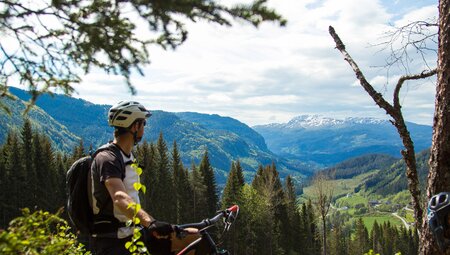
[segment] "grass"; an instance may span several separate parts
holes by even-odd
[[[364,204],[362,205],[367,206],[368,202],[368,199],[360,195],[359,195],[356,194],[349,197],[344,197],[340,198],[336,201],[336,205],[340,207],[346,206],[352,208],[356,206],[354,205],[360,204]]]
[[[367,176],[373,175],[376,171],[370,171],[370,172],[353,177],[355,178],[349,179],[343,179],[331,180],[327,181],[327,186],[332,187],[333,187],[333,194],[335,197],[344,195],[355,192],[354,191],[354,189],[360,185]],[[315,195],[314,196],[314,191],[312,186],[308,186],[303,189],[304,194],[302,196],[301,201],[304,201],[309,198],[313,198]]]
[[[369,234],[370,233],[376,220],[377,224],[381,225],[385,222],[387,222],[389,221],[391,225],[400,226],[404,224],[401,221],[401,220],[390,214],[374,214],[376,215],[371,215],[363,216],[361,217],[364,223],[364,224],[368,230]]]

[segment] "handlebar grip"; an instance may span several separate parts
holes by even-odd
[[[227,209],[227,210],[231,212],[237,212],[239,210],[239,206],[238,205],[234,205],[230,207]]]
[[[177,225],[177,227],[182,229],[187,228],[193,228],[202,229],[210,225],[211,225],[210,221],[206,219],[198,223],[192,223]]]

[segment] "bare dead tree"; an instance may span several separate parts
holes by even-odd
[[[326,221],[326,217],[330,209],[334,191],[334,187],[329,180],[334,179],[323,172],[319,172],[313,179],[312,183],[313,191],[315,198],[315,204],[320,216],[321,221],[323,230],[322,234],[323,250],[323,255],[327,255],[327,240]]]
[[[407,75],[400,77],[395,87],[393,94],[393,102],[392,104],[385,100],[381,93],[377,92],[371,84],[367,80],[361,70],[345,48],[345,46],[335,31],[333,27],[329,26],[329,32],[336,44],[336,48],[343,54],[345,60],[349,63],[361,85],[380,108],[384,109],[387,114],[392,117],[391,123],[395,126],[403,142],[404,148],[401,152],[407,167],[406,174],[408,181],[408,188],[410,193],[416,221],[416,225],[420,230],[423,217],[423,208],[420,201],[420,193],[415,154],[414,145],[402,114],[401,106],[399,98],[400,91],[405,81],[423,79],[432,76],[436,74],[436,69],[424,71],[422,73],[414,75]]]
[[[418,57],[422,63],[430,69],[432,69],[427,59],[427,55],[429,54],[433,55],[433,60],[437,53],[437,40],[438,36],[437,28],[438,26],[436,18],[430,18],[430,19],[411,22],[405,25],[397,27],[392,27],[392,29],[386,32],[382,38],[383,42],[373,45],[376,46],[380,46],[382,51],[387,51],[391,53],[387,58],[384,67],[389,70],[392,66],[397,66],[403,69],[408,74],[410,74],[410,64],[417,61]]]

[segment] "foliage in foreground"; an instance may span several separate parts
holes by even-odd
[[[49,212],[39,211],[31,213],[29,209],[22,209],[23,216],[13,219],[6,230],[0,230],[0,253],[6,255],[28,254],[33,255],[45,255],[68,254],[74,255],[89,254],[82,245],[78,243],[75,235],[70,232],[70,228],[65,220],[61,219],[58,214],[50,214]]]

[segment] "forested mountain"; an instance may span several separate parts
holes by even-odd
[[[170,146],[176,141],[180,151],[181,158],[184,164],[189,165],[193,160],[197,165],[206,149],[210,155],[211,163],[216,171],[218,183],[223,184],[227,173],[231,166],[231,162],[239,159],[244,170],[244,175],[247,181],[252,177],[260,164],[265,165],[275,162],[282,177],[290,174],[297,178],[308,175],[310,170],[307,166],[300,163],[293,164],[268,150],[263,137],[246,125],[234,119],[217,115],[213,115],[194,113],[173,113],[157,110],[151,110],[153,114],[146,128],[144,140],[155,143],[161,133]],[[59,126],[65,127],[68,132],[81,138],[86,147],[92,146],[95,148],[112,139],[113,129],[107,125],[107,112],[110,106],[93,104],[84,100],[56,94],[52,95],[44,95],[38,98],[35,109],[46,113],[57,122]],[[68,151],[79,143],[76,139],[67,140],[59,139],[56,143],[57,147]],[[12,88],[9,90],[22,100],[28,100],[30,96],[27,92],[16,88]],[[15,123],[8,128],[18,128]],[[15,112],[13,116],[20,116],[19,112]],[[54,140],[53,135],[49,135],[50,139]]]
[[[368,154],[361,156],[352,158],[339,163],[332,167],[325,169],[328,174],[336,179],[349,179],[361,174],[366,173],[372,171],[376,169],[390,169],[393,164],[398,162],[401,159],[393,157],[389,155],[381,154]]]
[[[358,185],[355,189],[355,192],[362,190],[369,194],[375,194],[383,196],[392,195],[396,194],[407,189],[406,166],[402,158],[397,158],[383,154],[369,154],[346,160],[331,167],[322,170],[334,179],[351,179],[357,177],[362,174],[367,175],[363,182]],[[429,170],[428,165],[430,154],[429,150],[427,149],[416,154],[416,159],[417,167],[421,189],[424,190],[425,181]]]
[[[36,130],[40,131],[52,138],[55,147],[65,151],[70,151],[79,141],[80,137],[71,132],[68,128],[39,107],[33,107],[26,116],[22,115],[27,105],[21,100],[13,100],[2,98],[2,102],[8,107],[11,112],[10,116],[0,109],[0,128],[3,132],[0,132],[0,143],[3,143],[6,139],[8,131],[14,131],[18,132],[24,124],[24,118],[27,118],[31,123],[32,127]]]
[[[396,157],[400,157],[400,151],[403,147],[402,143],[396,130],[389,121],[370,118],[353,118],[339,119],[331,118],[315,115],[303,115],[295,118],[287,123],[279,124],[273,124],[254,126],[253,128],[264,137],[269,149],[278,155],[290,159],[296,159],[305,162],[314,162],[325,166],[329,166],[353,157],[371,153],[376,153],[387,154]],[[431,141],[432,127],[408,122],[407,125],[411,134],[416,150],[421,151],[431,146]]]
[[[390,167],[386,168],[380,168],[380,171],[375,174],[362,183],[359,188],[364,188],[367,192],[378,194],[383,196],[395,194],[403,190],[407,189],[406,166],[403,160],[399,160]],[[416,159],[418,175],[420,183],[420,187],[423,193],[425,190],[425,184],[426,180],[429,170],[428,162],[430,157],[430,152],[427,148],[427,150],[422,151],[416,155]]]

